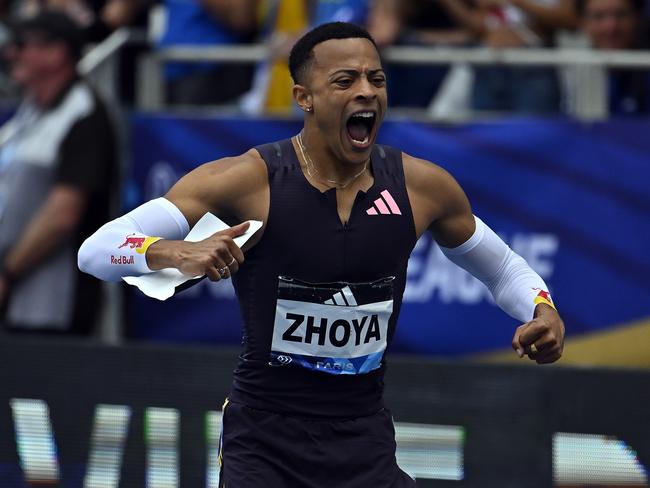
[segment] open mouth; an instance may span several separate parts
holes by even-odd
[[[354,146],[363,148],[368,147],[377,116],[375,111],[361,111],[353,113],[349,118],[346,125],[348,134]]]

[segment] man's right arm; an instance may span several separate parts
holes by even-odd
[[[122,277],[142,275],[159,269],[173,267],[190,276],[207,275],[210,279],[217,280],[224,277],[223,268],[229,269],[225,277],[235,272],[243,261],[243,254],[233,241],[234,237],[245,232],[248,224],[236,225],[203,241],[195,243],[183,241],[189,230],[207,211],[213,213],[228,223],[236,223],[251,219],[266,220],[268,198],[264,198],[268,192],[265,164],[254,150],[243,155],[235,158],[227,158],[203,165],[183,177],[164,197],[145,203],[127,214],[104,225],[84,242],[79,250],[78,261],[81,270],[106,281],[119,281]]]

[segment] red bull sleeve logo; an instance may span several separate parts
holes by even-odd
[[[155,242],[161,239],[160,237],[136,236],[134,233],[130,235],[126,236],[125,241],[117,248],[120,249],[126,247],[129,249],[134,249],[139,254],[145,254],[149,246]]]
[[[554,309],[556,308],[550,295],[548,291],[537,288],[532,288],[533,291],[539,291],[539,292],[534,299],[534,302],[536,305],[542,303],[548,305]]]
[[[121,245],[117,246],[117,249],[125,249],[125,251],[135,250],[136,254],[144,255],[151,244],[161,239],[160,237],[138,236],[135,234],[131,234],[126,236],[124,241]],[[116,256],[111,254],[111,264],[122,265],[131,265],[135,264],[135,256],[131,254],[124,254]]]
[[[122,244],[117,248],[120,249],[129,246],[129,248],[133,249],[142,247],[146,238],[147,237],[135,237],[135,235],[129,235],[131,236],[127,236],[123,244]]]

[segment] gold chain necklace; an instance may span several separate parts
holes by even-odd
[[[304,145],[302,137],[302,131],[298,134],[297,139],[302,157],[305,162],[308,175],[313,179],[325,184],[341,189],[343,189],[347,187],[358,178],[366,172],[369,160],[364,165],[363,169],[355,175],[350,178],[347,182],[341,183],[335,180],[328,179],[319,174],[318,176],[317,176],[311,172],[312,167],[315,173],[320,173],[307,153],[306,147]]]

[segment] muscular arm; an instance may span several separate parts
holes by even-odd
[[[403,154],[405,176],[409,197],[413,210],[417,234],[420,237],[426,230],[430,231],[438,244],[445,247],[455,247],[467,241],[475,230],[475,225],[470,204],[463,190],[453,177],[445,170],[427,161]]]
[[[525,352],[539,363],[555,362],[561,356],[563,347],[564,325],[553,305],[546,285],[540,276],[532,270],[525,260],[512,251],[496,234],[479,219],[473,216],[468,200],[460,186],[447,172],[430,163],[404,155],[405,178],[418,235],[426,228],[430,231],[446,256],[453,262],[467,271],[485,284],[501,309],[524,323],[515,333],[512,346],[521,358]]]
[[[266,221],[268,210],[268,187],[265,165],[255,151],[251,150],[244,155],[236,158],[227,158],[203,165],[185,176],[169,191],[165,198],[174,204],[183,214],[191,227],[207,212],[212,212],[230,225],[251,219]],[[180,240],[162,240],[151,245],[147,254],[147,264],[151,270],[174,267],[189,275],[196,275],[205,264],[200,258],[214,242],[191,246]],[[226,244],[228,249],[222,249],[226,254],[229,250],[239,263],[243,261],[243,256],[230,240]]]
[[[190,276],[208,275],[213,281],[225,277],[217,271],[227,266],[233,274],[243,260],[243,254],[232,239],[246,231],[247,225],[235,225],[229,230],[217,233],[205,240],[196,243],[182,241],[189,229],[207,212],[213,213],[229,224],[235,224],[251,219],[266,221],[269,197],[267,177],[265,164],[257,152],[252,150],[242,156],[224,159],[203,165],[182,178],[169,192],[165,198],[148,202],[119,218],[106,224],[86,240],[79,251],[79,268],[103,280],[118,280],[124,276],[136,276],[159,269],[173,267]]]

